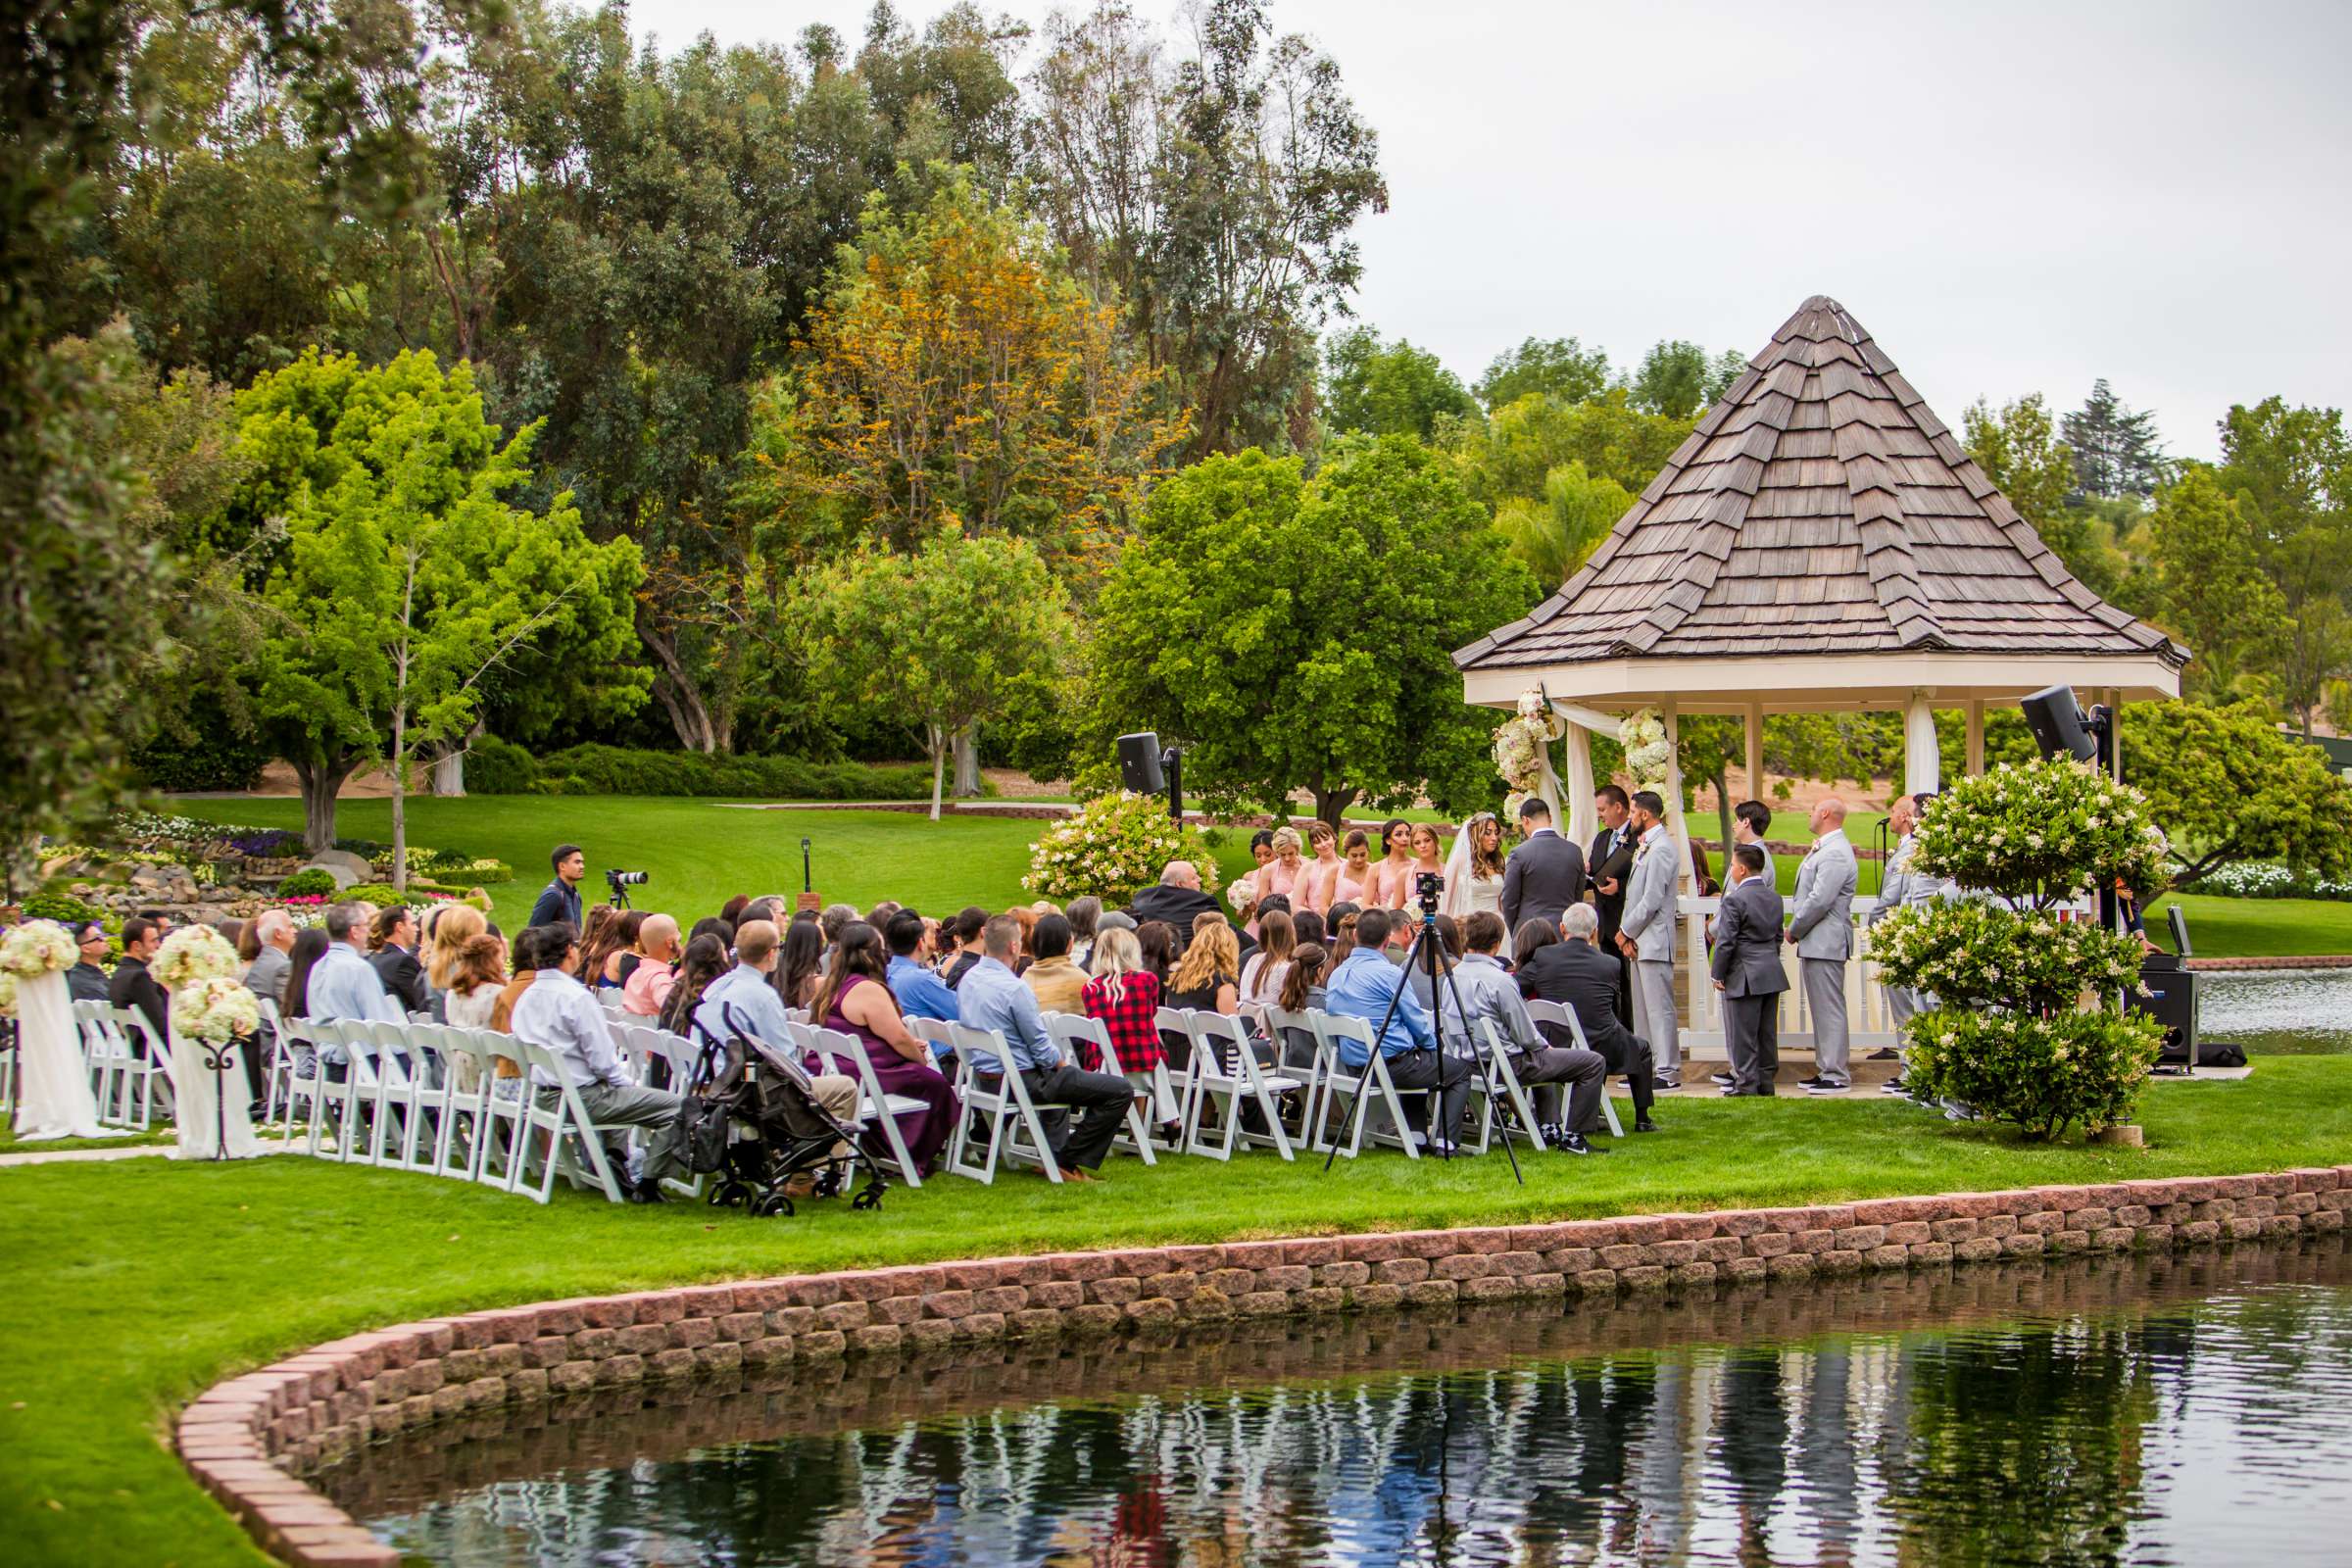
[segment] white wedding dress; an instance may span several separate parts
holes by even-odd
[[[172,1029],[172,1054],[177,1145],[174,1157],[185,1160],[209,1160],[218,1157],[224,1134],[227,1158],[251,1158],[264,1153],[250,1122],[248,1087],[242,1056],[246,1044],[234,1043],[222,1047],[222,1066],[218,1077],[207,1061],[208,1047],[204,1042],[188,1039]]]
[[[68,984],[61,971],[20,981],[18,992],[19,1035],[19,1074],[16,1137],[21,1142],[122,1136],[122,1130],[101,1127],[86,1061],[72,1015]]]

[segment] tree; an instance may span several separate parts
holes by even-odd
[[[938,527],[910,554],[868,548],[809,572],[799,584],[793,619],[812,688],[838,704],[886,708],[920,722],[935,772],[930,817],[940,820],[945,764],[955,739],[1002,711],[1015,684],[1051,671],[1054,652],[1071,635],[1064,594],[1036,551],[1026,540],[975,536]]]
[[[1654,344],[1631,379],[1628,387],[1636,407],[1677,420],[1691,421],[1726,392],[1746,368],[1745,358],[1732,350],[1711,359],[1699,345],[1682,339]]]
[[[2255,558],[2283,600],[2288,625],[2276,653],[2283,701],[2309,735],[2327,681],[2352,670],[2352,616],[2347,616],[2347,557],[2352,555],[2352,449],[2337,410],[2290,408],[2276,396],[2252,408],[2233,406],[2222,425],[2224,466],[2218,479],[2250,526]]]
[[[562,658],[592,713],[625,712],[643,700],[649,672],[629,662],[631,596],[642,572],[633,543],[590,544],[566,495],[535,514],[504,498],[530,482],[531,427],[501,445],[465,364],[444,372],[429,353],[410,353],[377,369],[312,352],[240,395],[241,442],[253,465],[244,505],[283,518],[287,547],[262,587],[270,612],[253,663],[258,707],[302,781],[308,845],[316,852],[332,844],[337,788],[362,760],[382,758],[391,764],[396,885],[405,886],[406,771],[417,746],[459,737],[471,725],[488,678],[524,651]]]
[[[2191,465],[2161,494],[2148,525],[2158,576],[2158,621],[2189,647],[2196,660],[2188,668],[2192,689],[2205,700],[2226,703],[2262,692],[2291,630],[2285,600],[2260,566],[2260,542],[2237,501],[2226,493],[2211,469]]]
[[[1334,336],[1328,351],[1327,406],[1330,420],[1335,429],[1375,434],[1405,434],[1428,440],[1442,418],[1475,416],[1479,410],[1456,376],[1431,353],[1402,340],[1385,345],[1376,330],[1362,325]]]
[[[2127,564],[2114,543],[2110,525],[2090,507],[2073,505],[2077,495],[2076,456],[2058,434],[2041,395],[2035,392],[1993,411],[1981,398],[1964,412],[1964,439],[1970,455],[2076,577],[2103,597],[2112,597],[2122,582]]]
[[[1635,406],[1625,388],[1614,387],[1597,397],[1579,404],[1564,404],[1545,396],[1530,394],[1500,408],[1484,424],[1462,424],[1449,446],[1463,483],[1475,499],[1494,508],[1510,497],[1544,498],[1552,469],[1572,462],[1581,464],[1589,475],[1607,478],[1633,494],[1646,486],[1692,428],[1692,420],[1644,412]]]
[[[2193,704],[2128,704],[2123,716],[2122,751],[2126,780],[2147,797],[2151,815],[2169,832],[2175,885],[2188,885],[2232,861],[2278,860],[2297,872],[2340,879],[2352,873],[2352,788],[2330,770],[2324,750],[2281,734],[2267,704],[2246,701],[2224,708]]]
[[[1209,0],[1193,14],[1195,52],[1170,66],[1125,3],[1103,0],[1084,20],[1049,23],[1046,54],[1031,78],[1035,101],[1031,169],[1050,229],[1086,275],[1116,290],[1152,368],[1174,372],[1181,400],[1196,412],[1188,458],[1254,445],[1281,449],[1311,437],[1314,330],[1335,312],[1343,315],[1362,273],[1353,228],[1364,213],[1386,211],[1388,191],[1377,167],[1377,137],[1348,97],[1337,63],[1298,35],[1274,36],[1262,0]]]
[[[1096,740],[1147,726],[1187,750],[1188,782],[1216,808],[1248,802],[1282,809],[1295,790],[1309,792],[1318,817],[1335,825],[1351,803],[1403,804],[1424,791],[1445,809],[1466,808],[1491,794],[1490,717],[1465,707],[1450,652],[1528,609],[1536,586],[1439,458],[1404,436],[1345,444],[1310,482],[1298,461],[1253,452],[1205,460],[1161,483],[1145,508],[1140,530],[1106,579],[1098,611],[1093,675]]]
[[[1582,462],[1571,460],[1546,473],[1542,500],[1513,497],[1503,500],[1495,509],[1495,524],[1542,586],[1556,588],[1575,572],[1634,502],[1634,495],[1612,478],[1589,473]]]
[[[2099,377],[2082,409],[2063,416],[2063,437],[2075,455],[2077,487],[2080,494],[2113,500],[2127,497],[2149,498],[2164,480],[2167,466],[2150,411],[2131,412],[2113,393],[2107,381]]]
[[[1495,358],[1472,389],[1480,402],[1490,413],[1535,392],[1563,404],[1575,404],[1600,395],[1611,382],[1607,354],[1597,349],[1587,351],[1576,337],[1542,340],[1530,336],[1513,349]]]

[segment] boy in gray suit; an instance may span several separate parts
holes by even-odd
[[[1740,844],[1734,849],[1726,869],[1736,881],[1723,896],[1715,927],[1715,947],[1711,969],[1716,989],[1724,994],[1724,1020],[1732,1070],[1726,1096],[1773,1096],[1778,1065],[1777,1021],[1780,995],[1788,987],[1781,956],[1782,900],[1764,874],[1768,857],[1759,844]]]
[[[1843,1093],[1850,1085],[1850,1047],[1844,983],[1846,963],[1852,952],[1851,906],[1858,885],[1858,861],[1842,828],[1846,810],[1841,799],[1826,796],[1814,808],[1809,821],[1817,836],[1798,870],[1788,941],[1797,947],[1816,1052],[1817,1075],[1802,1082],[1809,1093]]]
[[[1633,822],[1640,838],[1629,878],[1617,945],[1632,959],[1634,1031],[1652,1045],[1656,1065],[1656,1088],[1668,1090],[1681,1088],[1681,1063],[1673,973],[1677,874],[1677,849],[1663,822],[1663,799],[1654,792],[1641,791],[1633,799]]]

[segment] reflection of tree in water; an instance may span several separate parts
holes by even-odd
[[[1898,1521],[1905,1562],[1920,1564],[2086,1564],[2115,1562],[2142,1499],[2143,1436],[2159,1410],[2157,1354],[2139,1321],[2081,1320],[1920,1338],[1906,1348],[1910,1421],[1886,1436],[1890,1450],[1881,1455],[1889,1511]]]

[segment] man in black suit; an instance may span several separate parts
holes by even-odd
[[[1507,927],[1514,933],[1524,924],[1540,918],[1556,924],[1565,909],[1582,901],[1586,881],[1584,852],[1554,829],[1549,806],[1541,797],[1531,797],[1521,804],[1519,814],[1524,841],[1511,852],[1506,862],[1500,911]]]
[[[1223,913],[1215,898],[1201,890],[1199,869],[1190,861],[1180,859],[1168,861],[1157,884],[1136,895],[1128,910],[1139,923],[1154,919],[1164,921],[1173,929],[1176,951],[1180,954],[1189,943],[1196,918],[1202,912]]]
[[[121,933],[122,955],[108,982],[109,1004],[119,1008],[134,1008],[153,1025],[152,1035],[134,1028],[130,1032],[135,1046],[151,1039],[158,1051],[168,1049],[168,995],[147,970],[162,941],[153,921],[135,917],[125,921]]]
[[[1599,787],[1594,798],[1601,828],[1593,840],[1588,859],[1593,890],[1593,905],[1598,917],[1597,938],[1599,950],[1619,961],[1620,975],[1616,1012],[1621,1024],[1631,1027],[1631,977],[1628,961],[1616,946],[1626,900],[1626,880],[1630,873],[1639,839],[1630,822],[1631,801],[1623,788],[1612,783]]]
[[[430,1010],[430,992],[416,951],[416,925],[413,910],[396,905],[378,910],[372,923],[377,950],[368,957],[388,995],[395,999],[406,1012],[413,1013]]]
[[[1778,1066],[1777,1020],[1780,994],[1789,987],[1782,960],[1782,899],[1765,875],[1766,855],[1760,845],[1746,842],[1734,847],[1726,870],[1737,880],[1723,897],[1716,920],[1712,974],[1715,987],[1724,994],[1725,1032],[1732,1065],[1726,1096],[1773,1097]]]
[[[1654,1099],[1655,1059],[1649,1043],[1627,1030],[1615,1013],[1618,963],[1594,945],[1598,919],[1592,906],[1580,904],[1569,908],[1561,919],[1566,940],[1546,943],[1532,954],[1516,974],[1522,996],[1563,1004],[1572,1009],[1584,1034],[1584,1044],[1602,1056],[1610,1073],[1625,1073],[1634,1098],[1637,1133],[1657,1130],[1649,1112]],[[1555,1048],[1574,1048],[1576,1040],[1556,1025],[1539,1025]]]

